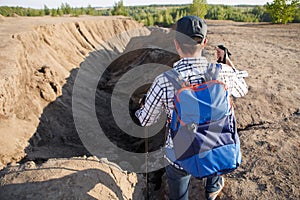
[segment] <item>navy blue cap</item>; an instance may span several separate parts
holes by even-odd
[[[202,39],[206,37],[207,31],[207,26],[206,22],[202,19],[196,16],[186,16],[178,20],[176,27],[176,31],[188,36],[192,38],[197,38],[197,37]]]

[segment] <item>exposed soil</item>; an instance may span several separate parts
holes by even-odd
[[[95,105],[95,115],[107,138],[119,147],[127,151],[139,153],[145,152],[144,139],[129,136],[117,126],[111,108],[113,89],[125,73],[143,64],[158,63],[171,67],[173,62],[178,59],[172,46],[172,38],[167,29],[145,27],[131,19],[122,17],[40,17],[32,18],[28,17],[6,18],[0,15],[0,37],[2,42],[0,46],[0,143],[1,147],[0,152],[0,199],[142,199],[148,197],[152,199],[167,199],[168,190],[163,170],[150,173],[148,195],[146,195],[145,174],[128,173],[135,163],[126,162],[110,144],[98,139],[99,134],[96,126],[91,125],[83,131],[87,137],[95,138],[94,145],[87,145],[86,140],[82,138],[81,130],[74,122],[74,95],[79,99],[88,112]],[[249,93],[243,98],[233,100],[242,144],[243,164],[233,173],[226,175],[226,186],[218,199],[300,199],[299,183],[300,123],[300,94],[299,85],[300,63],[300,24],[276,25],[257,23],[240,23],[228,21],[208,21],[209,28],[208,37],[209,41],[204,54],[211,61],[215,61],[214,48],[218,43],[223,43],[230,49],[234,63],[238,69],[247,70],[250,76],[246,79],[249,86]],[[120,110],[135,111],[139,99],[149,86],[149,76],[145,71],[145,86],[137,89],[132,95],[129,91],[130,102],[120,103]],[[203,186],[201,181],[193,179],[190,185],[190,199],[203,199]],[[163,143],[164,129],[158,134],[148,139],[149,151],[156,151]],[[86,96],[76,95],[76,80],[85,82]],[[159,165],[158,161],[150,157],[149,165]],[[95,149],[100,148],[95,144],[101,144],[103,151],[95,153]],[[91,98],[95,98],[95,103],[91,105],[86,103]],[[152,74],[159,73],[153,68]],[[83,117],[85,112],[80,111]]]

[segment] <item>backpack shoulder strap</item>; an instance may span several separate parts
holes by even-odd
[[[183,85],[187,85],[180,73],[178,73],[175,69],[171,69],[165,72],[164,73],[164,74],[167,78],[173,85],[176,90],[179,90]],[[207,70],[205,74],[204,75],[205,81],[217,80],[219,76],[219,72],[221,71],[222,67],[223,66],[219,63],[215,64],[213,63],[209,63],[207,67]]]
[[[164,74],[167,78],[173,85],[176,90],[179,90],[184,85],[186,85],[186,83],[183,79],[183,78],[180,73],[179,73],[174,69],[170,69],[172,70],[169,70],[165,72],[164,73]]]
[[[213,63],[209,63],[207,67],[207,71],[204,75],[206,83],[207,81],[216,80],[218,79],[219,73],[221,71],[222,67],[223,66],[219,63],[215,64]]]

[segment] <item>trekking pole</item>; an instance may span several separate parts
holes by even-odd
[[[145,156],[146,170],[146,200],[149,200],[149,194],[148,179],[148,129],[146,126],[144,130],[145,140],[145,154],[146,152]]]

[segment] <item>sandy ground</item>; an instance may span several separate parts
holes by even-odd
[[[0,82],[0,158],[2,171],[0,173],[0,199],[141,199],[145,188],[145,181],[142,176],[126,172],[109,162],[90,157],[83,157],[89,154],[80,141],[72,122],[72,86],[79,68],[90,62],[102,66],[114,60],[119,54],[140,41],[146,41],[145,36],[150,30],[144,29],[122,35],[110,43],[100,46],[110,38],[117,34],[140,28],[141,25],[127,18],[84,17],[76,18],[65,17],[59,18],[44,17],[32,18],[8,18],[0,17],[0,73],[1,77]],[[226,185],[219,199],[300,199],[299,161],[300,145],[299,135],[300,97],[299,83],[300,65],[300,24],[276,25],[257,23],[239,23],[227,21],[208,21],[209,28],[208,37],[209,41],[205,54],[210,60],[214,60],[214,46],[223,42],[230,50],[236,67],[248,71],[249,75],[247,82],[250,90],[246,97],[233,100],[239,126],[243,157],[243,163],[234,173],[226,175]],[[203,199],[203,187],[201,181],[193,179],[190,186],[190,199]],[[167,199],[167,188],[164,175],[162,186],[159,190],[151,191],[150,199]],[[108,149],[108,160],[113,161],[116,153]],[[149,45],[159,41],[148,39]],[[122,63],[129,62],[130,58]]]

